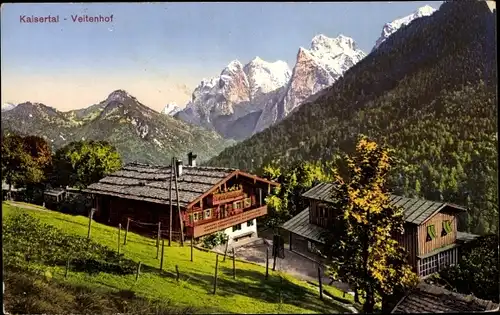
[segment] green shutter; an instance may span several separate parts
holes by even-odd
[[[429,236],[432,240],[436,237],[435,226],[433,225],[431,225],[427,227],[427,231]]]
[[[452,230],[452,228],[451,221],[447,220],[443,222],[443,227],[446,232],[446,233],[450,233]]]

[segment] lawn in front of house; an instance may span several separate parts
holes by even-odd
[[[280,273],[270,271],[269,279],[265,280],[265,268],[251,263],[236,261],[236,280],[232,279],[232,262],[229,258],[223,262],[219,256],[219,264],[217,293],[213,295],[213,283],[216,254],[194,249],[194,261],[190,262],[190,246],[182,247],[174,242],[170,248],[165,245],[163,272],[158,272],[161,259],[156,259],[156,240],[128,232],[127,245],[122,245],[120,251],[126,258],[142,264],[142,271],[136,283],[134,274],[120,275],[102,272],[96,275],[90,275],[84,272],[75,272],[70,270],[69,277],[64,279],[65,267],[44,267],[51,272],[53,278],[70,284],[81,285],[114,291],[131,290],[138,296],[150,299],[168,301],[170,305],[181,306],[188,306],[225,313],[346,313],[350,312],[332,301],[320,301],[317,292],[305,282]],[[29,208],[20,205],[2,203],[3,221],[16,213],[25,213],[37,218],[42,222],[60,229],[65,233],[87,237],[88,229],[88,218],[81,216],[74,216],[48,210],[31,204]],[[113,249],[118,249],[118,229],[98,223],[92,222],[91,238],[101,244]],[[176,281],[176,265],[179,270],[181,280]],[[123,230],[121,244],[123,241]]]

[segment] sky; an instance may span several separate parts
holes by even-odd
[[[360,49],[369,54],[385,23],[407,15],[426,4],[438,9],[442,1],[412,2],[387,2],[249,3],[110,3],[60,4],[1,4],[1,102],[18,104],[27,101],[38,102],[63,110],[82,108],[101,102],[114,90],[124,89],[150,108],[161,110],[168,102],[177,102],[182,108],[190,98],[192,92],[202,79],[216,76],[231,61],[237,59],[245,64],[257,56],[269,62],[284,60],[293,68],[299,47],[309,48],[311,39],[318,34],[334,37],[340,34],[353,38]],[[57,23],[27,23],[29,16],[44,16],[60,17]],[[94,23],[77,22],[83,15],[107,17],[108,21]]]

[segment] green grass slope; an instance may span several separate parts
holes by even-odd
[[[236,260],[236,279],[232,280],[232,261],[228,259],[224,262],[219,258],[218,288],[216,296],[212,294],[215,265],[215,254],[194,249],[194,261],[190,262],[190,246],[182,247],[174,242],[172,247],[165,247],[163,272],[158,271],[160,260],[156,258],[155,241],[130,232],[127,237],[127,245],[120,247],[125,259],[135,263],[142,262],[142,271],[136,283],[134,274],[119,275],[115,273],[104,273],[92,274],[70,270],[68,278],[64,279],[65,266],[40,266],[46,271],[50,272],[53,280],[61,286],[84,287],[88,290],[109,290],[103,296],[119,292],[129,291],[139,298],[143,299],[167,301],[169,306],[182,307],[190,307],[207,312],[240,313],[348,313],[350,312],[332,301],[321,301],[316,290],[304,282],[271,270],[269,279],[265,281],[265,267]],[[88,229],[88,218],[62,214],[34,206],[15,207],[7,203],[2,204],[2,214],[4,225],[7,219],[18,213],[26,213],[68,234],[86,237]],[[116,228],[92,222],[92,240],[111,249],[116,250],[118,241],[118,233]],[[180,269],[180,281],[176,282],[175,271],[176,265]]]

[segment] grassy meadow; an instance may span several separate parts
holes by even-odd
[[[97,312],[133,312],[142,311],[151,312],[152,306],[156,313],[284,313],[351,313],[347,309],[330,299],[320,300],[316,289],[310,285],[285,274],[270,271],[269,279],[265,280],[265,267],[236,260],[236,279],[232,279],[232,260],[219,258],[217,293],[213,295],[213,283],[216,257],[214,253],[194,249],[194,261],[190,262],[190,245],[183,247],[173,241],[172,247],[165,246],[163,272],[159,271],[160,259],[156,259],[156,240],[128,232],[127,244],[123,245],[123,234],[122,230],[120,253],[124,255],[117,260],[123,261],[127,268],[142,263],[141,272],[137,282],[135,272],[90,272],[75,268],[71,263],[67,278],[65,278],[66,264],[30,262],[30,266],[36,266],[37,274],[29,277],[30,270],[6,268],[6,299],[10,296],[21,304],[28,303],[15,295],[19,288],[8,288],[22,282],[27,286],[37,283],[39,291],[41,287],[59,292],[48,294],[52,296],[63,295],[62,301],[73,298],[72,302],[88,312],[98,296],[106,306],[93,310]],[[2,207],[3,227],[18,214],[26,214],[42,223],[61,230],[57,232],[73,237],[77,236],[81,242],[88,234],[88,218],[81,216],[74,216],[48,210],[32,205],[3,202]],[[115,259],[118,242],[118,229],[92,221],[91,239],[96,245],[81,247],[90,248],[99,247],[101,252]],[[15,314],[15,307],[6,300],[6,310]],[[41,246],[50,241],[42,240],[29,240]],[[29,303],[50,303],[51,298],[40,301],[32,301]],[[74,300],[75,293],[79,298],[84,291],[83,302]],[[179,266],[180,280],[176,280],[176,266]],[[30,238],[31,233],[20,233],[20,237]],[[23,254],[20,249],[13,253],[20,258]],[[76,312],[80,309],[76,308],[61,311]],[[124,307],[124,303],[129,303],[130,308]],[[49,306],[45,305],[45,309],[52,310]],[[13,252],[6,253],[4,248],[4,256]],[[38,235],[44,235],[42,230]]]

